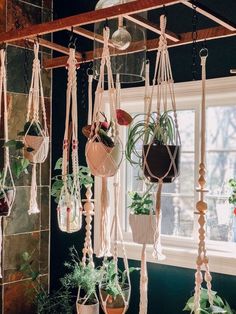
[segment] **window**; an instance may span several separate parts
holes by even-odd
[[[207,197],[208,208],[206,233],[208,241],[207,246],[210,259],[210,266],[212,271],[232,274],[236,274],[234,264],[236,260],[236,245],[233,241],[233,232],[232,226],[233,222],[232,209],[227,201],[229,192],[228,185],[228,180],[236,176],[236,78],[231,78],[207,80],[207,186],[209,190]],[[198,194],[195,189],[197,185],[198,176],[199,154],[201,86],[199,82],[177,83],[175,87],[180,132],[182,144],[181,157],[181,174],[173,183],[164,185],[162,196],[162,245],[167,258],[162,263],[178,266],[195,268],[195,264],[198,233],[197,215],[194,214]],[[128,222],[129,211],[128,207],[129,203],[128,191],[142,191],[142,186],[136,182],[137,170],[124,161],[121,168],[121,177],[122,195],[120,205],[120,217],[124,238],[128,247],[128,257],[135,259],[140,259],[140,247],[132,242],[132,237]],[[144,88],[122,89],[122,95],[125,100],[122,104],[122,108],[133,114],[143,112],[143,102]],[[152,247],[147,254],[150,261],[155,262],[151,255]],[[122,140],[126,142],[126,131],[123,127]],[[96,191],[99,191],[99,183],[96,183]],[[98,231],[97,224],[95,222],[96,236]],[[227,259],[227,264],[221,261]]]

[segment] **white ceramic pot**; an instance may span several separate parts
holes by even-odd
[[[24,143],[26,147],[25,146],[24,153],[24,157],[30,161],[30,162],[37,163],[43,163],[47,157],[49,149],[49,137],[36,136],[26,135],[24,139]],[[27,151],[27,147],[31,148],[33,149],[32,153]]]
[[[118,143],[113,147],[108,147],[103,144],[104,143],[98,142],[88,142],[86,145],[86,160],[91,172],[94,176],[105,177],[110,177],[115,175],[119,167],[122,160],[122,148],[120,143]]]
[[[154,237],[156,230],[157,227],[156,222],[156,216],[154,215],[138,215],[130,214],[129,217],[129,223],[131,227],[133,239],[134,242],[141,244],[154,244]]]
[[[90,305],[88,305],[77,302],[76,305],[77,310],[77,314],[99,314],[99,304],[98,302],[94,304]]]

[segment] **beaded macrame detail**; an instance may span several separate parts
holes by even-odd
[[[202,93],[201,116],[201,158],[199,166],[199,175],[197,192],[199,193],[199,200],[196,205],[197,212],[195,213],[199,215],[198,221],[199,225],[198,233],[199,231],[198,255],[196,263],[195,283],[194,304],[194,314],[200,314],[200,307],[201,287],[204,279],[207,287],[208,295],[208,300],[211,306],[213,306],[213,296],[211,288],[212,277],[210,273],[206,248],[205,242],[205,238],[206,230],[205,232],[206,220],[207,204],[205,200],[205,193],[209,191],[205,188],[206,184],[206,178],[205,180],[206,170],[205,164],[206,152],[206,63],[208,52],[206,48],[203,48],[200,52],[201,63],[202,69]],[[202,272],[202,267],[206,268],[204,278]]]
[[[62,173],[63,185],[61,191],[57,210],[58,218],[58,222],[60,230],[69,233],[75,232],[81,229],[82,215],[82,208],[80,190],[79,171],[78,148],[78,124],[77,101],[77,66],[76,68],[77,61],[75,57],[75,48],[70,48],[68,63],[68,77],[66,97],[66,111],[65,128],[63,144]],[[70,147],[70,139],[71,142],[72,179],[69,175]],[[70,117],[71,119],[71,129],[70,126]]]

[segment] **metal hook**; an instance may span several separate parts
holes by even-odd
[[[204,58],[208,57],[208,49],[206,47],[202,48],[199,52],[199,54],[200,58],[204,57],[202,58],[206,57]]]

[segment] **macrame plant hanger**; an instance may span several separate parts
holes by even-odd
[[[166,27],[166,16],[162,15],[161,14],[160,21],[161,34],[159,40],[159,44],[156,61],[153,83],[150,96],[147,96],[145,103],[146,107],[145,111],[146,115],[146,129],[144,137],[143,156],[143,167],[144,175],[152,182],[158,182],[158,187],[156,197],[156,215],[157,225],[155,237],[154,251],[154,255],[160,259],[164,258],[162,251],[160,242],[161,226],[161,194],[163,183],[168,182],[173,182],[175,178],[179,175],[177,162],[178,163],[180,147],[180,138],[177,119],[176,106],[174,90],[174,84],[169,56],[167,45],[167,41],[165,33]],[[161,113],[167,115],[170,108],[173,113],[173,139],[167,139],[167,134],[163,133],[160,124],[162,118]],[[154,129],[150,140],[149,125],[153,113],[157,114]],[[157,104],[156,111],[152,112],[152,106],[155,88],[157,88]],[[155,139],[159,135],[163,139],[167,141],[161,145],[155,143]],[[155,150],[162,148],[161,153]],[[165,159],[170,160],[166,165]],[[152,161],[156,161],[153,164]],[[157,81],[157,86],[155,85]]]
[[[115,267],[116,279],[115,277],[116,282],[116,286],[122,299],[124,307],[122,312],[118,311],[121,309],[117,309],[118,313],[125,314],[128,309],[131,293],[131,284],[129,270],[128,260],[124,243],[123,236],[119,219],[119,211],[120,189],[120,176],[118,171],[114,178],[114,210],[115,208],[114,215],[112,221],[110,233],[110,238],[114,238],[114,242],[112,252],[112,259],[114,263]],[[126,290],[122,289],[118,276],[119,276],[118,263],[118,253],[119,249],[118,246],[120,246],[122,251],[124,268],[127,275],[126,286]],[[109,314],[109,299],[110,297],[108,293],[106,297],[102,292],[104,283],[102,281],[99,286],[99,291],[102,308],[105,314]],[[107,261],[107,257],[105,256],[103,261],[104,265]]]
[[[100,240],[100,250],[98,256],[111,256],[110,250],[111,246],[110,240],[109,203],[109,194],[107,186],[108,177],[113,177],[118,170],[122,159],[122,145],[119,136],[116,112],[116,91],[114,84],[110,60],[110,56],[108,44],[110,33],[109,27],[104,27],[104,44],[101,62],[100,75],[95,95],[95,100],[90,134],[85,151],[87,164],[90,169],[91,173],[95,176],[102,178],[101,203],[100,230],[101,239]],[[109,115],[110,122],[109,129],[109,134],[105,134],[109,140],[110,144],[105,142],[104,141],[104,133],[101,129],[102,125],[101,118],[104,117],[103,111]],[[105,65],[107,68],[108,84],[109,104],[108,108],[106,108],[103,100],[104,88]]]
[[[205,267],[205,272],[204,279],[206,283],[208,294],[208,300],[211,306],[213,306],[213,296],[211,286],[212,277],[209,269],[208,260],[205,243],[205,233],[207,204],[205,200],[205,193],[209,191],[205,188],[206,182],[205,176],[206,172],[205,162],[206,156],[206,62],[208,54],[207,48],[202,48],[200,51],[201,64],[202,70],[202,93],[201,116],[201,158],[199,166],[199,175],[197,192],[199,193],[199,200],[196,205],[197,212],[195,213],[199,215],[198,221],[199,225],[199,236],[198,251],[198,255],[196,263],[195,283],[194,304],[194,314],[200,314],[201,310],[200,307],[201,287],[203,280],[202,267]]]
[[[77,61],[75,55],[75,48],[69,48],[68,71],[68,77],[66,97],[66,109],[65,128],[63,144],[62,171],[62,175],[63,185],[61,191],[57,210],[58,218],[58,223],[60,230],[69,233],[75,232],[80,230],[82,221],[82,208],[80,190],[79,171],[78,148],[78,124],[77,101]],[[69,175],[70,145],[70,126],[69,128],[70,120],[71,116],[72,136],[72,147],[71,151],[72,169],[72,179]]]
[[[2,249],[2,218],[10,215],[13,204],[15,199],[16,191],[12,174],[10,166],[9,147],[4,146],[4,166],[3,170],[1,174],[0,189],[1,198],[0,201],[0,278],[2,278],[2,272],[1,274],[2,267],[1,263]],[[6,71],[6,67],[5,63],[6,55],[6,50],[1,48],[0,53],[1,64],[0,73],[0,117],[1,119],[2,107],[2,96],[3,96],[4,130],[4,140],[6,144],[8,141],[8,119],[7,96],[7,92]]]
[[[46,113],[42,81],[40,64],[39,55],[39,43],[36,41],[34,44],[34,58],[33,63],[31,84],[28,97],[28,105],[26,121],[24,128],[25,133],[24,136],[24,155],[32,164],[32,175],[31,184],[30,201],[28,213],[31,214],[35,214],[40,212],[37,201],[37,163],[43,163],[46,159],[48,154],[49,148],[49,137],[47,125]],[[40,108],[42,114],[40,116]]]

